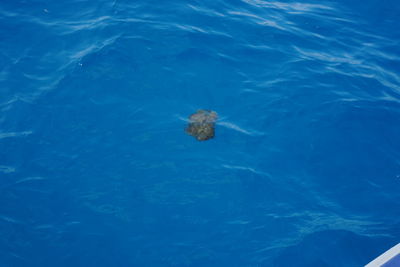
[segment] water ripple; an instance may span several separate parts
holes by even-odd
[[[247,130],[231,122],[222,121],[218,121],[217,124],[227,128],[230,129],[234,130],[241,133],[251,136],[255,136],[264,135],[264,133],[252,130]]]
[[[34,132],[30,131],[24,131],[20,132],[0,132],[0,139],[15,137],[24,137],[32,134]]]

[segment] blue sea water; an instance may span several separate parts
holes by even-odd
[[[300,0],[296,1],[240,0],[167,1],[139,0],[56,1],[42,0],[1,0],[0,5],[0,267],[41,266],[247,266],[362,266],[400,241],[400,6],[397,1]],[[199,142],[184,132],[188,116],[198,109],[214,109],[219,115],[214,139]]]

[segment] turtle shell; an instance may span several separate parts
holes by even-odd
[[[189,116],[189,121],[188,125],[186,129],[186,133],[194,137],[199,141],[209,140],[215,136],[215,122],[218,117],[216,111],[206,110],[198,110],[197,112]]]

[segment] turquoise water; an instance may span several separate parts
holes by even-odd
[[[265,1],[261,0],[203,1],[88,1],[4,0],[0,5],[0,267],[23,266],[362,266],[400,241],[400,23],[398,19],[400,7],[396,1]],[[201,143],[184,132],[188,117],[198,109],[211,109],[218,113],[215,138]]]

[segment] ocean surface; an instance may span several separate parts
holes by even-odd
[[[338,1],[198,0],[155,1],[151,0],[79,0],[61,1],[39,0],[1,0],[0,5],[0,267],[227,266],[253,267],[270,266],[362,266],[400,241],[400,6],[397,0]],[[201,142],[185,133],[188,117],[199,109],[209,109],[218,112],[215,138]]]

